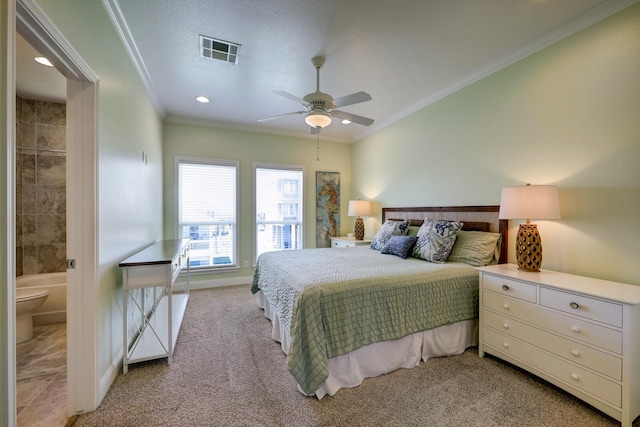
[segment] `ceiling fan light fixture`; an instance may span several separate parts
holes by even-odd
[[[323,111],[319,110],[317,111],[313,111],[308,114],[305,118],[305,122],[310,126],[316,128],[323,128],[331,124],[332,120],[330,115]]]

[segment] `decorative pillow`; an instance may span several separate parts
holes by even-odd
[[[412,256],[432,262],[445,262],[447,259],[456,240],[456,236],[462,227],[463,223],[447,221],[425,219],[417,235],[418,239],[413,249]]]
[[[381,254],[389,254],[397,256],[406,259],[409,253],[417,240],[417,236],[392,236],[387,242],[381,249]]]
[[[474,266],[484,266],[497,263],[499,259],[502,235],[498,233],[475,231],[463,231],[458,232],[455,243],[448,257],[448,261],[453,262],[462,262]]]
[[[408,227],[408,231],[406,235],[411,236],[417,236],[417,234],[420,228],[420,226],[417,226],[411,225]]]
[[[370,245],[371,249],[380,250],[392,236],[402,235],[406,235],[409,225],[409,220],[401,221],[387,220],[381,227],[376,234]]]

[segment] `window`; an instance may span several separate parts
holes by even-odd
[[[190,268],[197,270],[208,270],[237,267],[237,226],[238,162],[214,160],[177,158],[178,198],[178,237],[183,238],[190,238]]]
[[[256,222],[255,226],[255,238],[256,258],[264,252],[271,251],[299,249],[303,248],[303,167],[272,165],[254,165]]]

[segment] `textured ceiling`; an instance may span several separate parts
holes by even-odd
[[[356,140],[488,74],[632,4],[635,0],[399,0],[393,1],[311,0],[197,0],[181,1],[105,0],[115,17],[114,25],[120,29],[124,43],[139,54],[134,58],[159,112],[169,120],[299,136],[310,135],[303,116],[299,115],[259,123],[258,119],[304,109],[300,104],[272,93],[273,89],[282,90],[301,98],[316,89],[316,74],[310,58],[321,54],[327,59],[320,73],[320,89],[336,98],[360,91],[369,92],[373,100],[339,109],[374,119],[373,126],[343,125],[337,119],[320,133],[322,138],[347,142]],[[241,44],[237,66],[200,57],[198,35],[204,35]],[[199,104],[194,99],[198,94],[211,98],[210,104]]]

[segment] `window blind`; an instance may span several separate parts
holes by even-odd
[[[195,268],[211,268],[237,266],[236,246],[237,236],[237,162],[180,160],[178,164],[178,226],[180,237],[191,239],[190,265]]]

